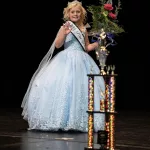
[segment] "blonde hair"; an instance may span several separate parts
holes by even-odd
[[[71,2],[68,2],[68,4],[66,8],[64,8],[63,14],[64,16],[63,17],[64,21],[68,21],[69,19],[68,12],[69,14],[70,9],[72,9],[74,7],[79,6],[81,11],[81,18],[79,22],[79,24],[85,24],[86,22],[87,13],[85,9],[83,8],[82,3],[76,0],[75,0]]]

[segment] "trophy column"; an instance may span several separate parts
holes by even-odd
[[[88,148],[90,149],[94,147],[93,143],[94,145],[94,113],[93,115],[94,107],[94,76],[91,77],[89,77],[89,78],[88,82],[89,80],[88,86],[89,84],[88,91],[88,113],[89,111],[88,118]]]
[[[106,117],[106,121],[105,125],[107,133],[108,133],[107,138],[107,149],[112,150],[116,149],[115,148],[115,113],[116,115],[115,106],[115,86],[116,88],[115,76],[109,76],[111,77],[106,77],[105,80],[106,91],[105,92],[106,97],[105,98],[105,107]]]
[[[86,150],[115,150],[115,113],[116,115],[115,106],[115,85],[116,87],[115,81],[115,77],[118,76],[114,74],[112,75],[108,75],[92,74],[88,74],[88,82],[89,80],[88,87],[88,91],[89,95],[88,96],[88,112],[87,110],[88,116],[88,144],[87,148],[84,149]],[[94,111],[94,77],[96,76],[103,76],[105,81],[105,99],[101,100],[100,103],[100,110],[98,111]],[[95,143],[100,145],[100,148],[94,148],[94,113],[104,113],[105,115],[105,130],[99,130],[97,133],[97,142],[98,143]]]

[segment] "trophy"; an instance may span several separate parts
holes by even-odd
[[[100,69],[100,73],[101,75],[105,75],[106,74],[105,70],[106,62],[108,54],[108,50],[106,48],[106,42],[107,44],[106,38],[106,34],[103,28],[100,30],[99,39],[99,45],[95,52],[96,52],[97,60],[99,60]]]

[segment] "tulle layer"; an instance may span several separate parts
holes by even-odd
[[[76,50],[69,50],[65,49],[67,50],[62,51],[55,56],[52,60],[50,64],[45,67],[43,71],[38,75],[33,83],[31,90],[26,108],[23,112],[24,119],[28,121],[29,129],[48,130],[56,131],[60,129],[63,130],[76,130],[78,131],[87,132],[88,122],[88,115],[86,111],[88,110],[88,79],[87,74],[89,74],[92,67],[93,73],[99,73],[99,69],[93,59],[86,53],[82,51]],[[95,81],[94,85],[95,91],[94,90],[95,105],[94,103],[95,110],[100,110],[100,101],[101,97],[100,92],[105,90],[104,81],[102,77],[95,77]],[[105,119],[104,114],[96,114],[94,117],[94,123],[95,121],[94,127],[95,131],[104,129]]]

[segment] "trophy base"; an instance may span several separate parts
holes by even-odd
[[[95,148],[84,148],[84,150],[99,150],[101,149]]]
[[[106,75],[106,72],[104,70],[100,70],[100,75]]]
[[[85,146],[84,150],[109,150],[105,148],[86,148]]]

